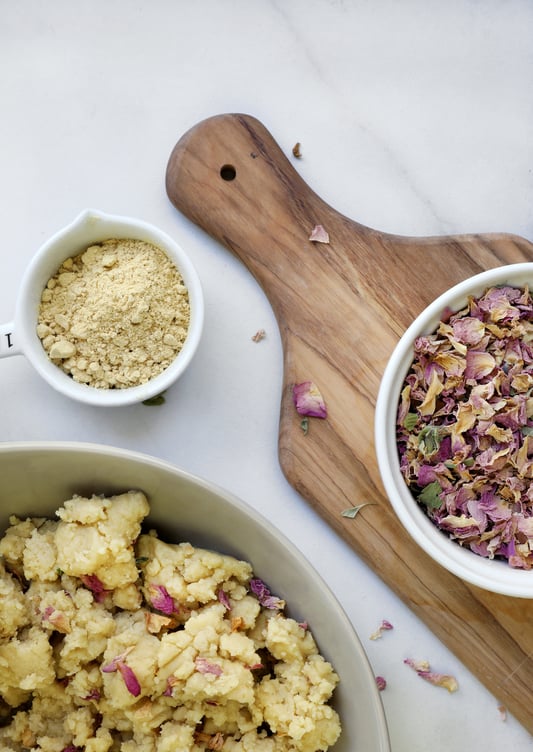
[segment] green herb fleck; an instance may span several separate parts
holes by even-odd
[[[309,419],[305,416],[301,421],[300,425],[304,435],[307,435],[309,428]]]
[[[139,556],[141,557],[136,557],[135,562],[136,562],[136,566],[139,568],[145,563],[149,560],[149,558],[144,556]]]
[[[354,519],[362,508],[368,505],[375,505],[370,502],[365,502],[353,507],[345,509],[341,512],[341,516],[349,518]]]
[[[416,413],[409,412],[405,417],[403,424],[404,428],[408,431],[412,431],[415,427],[418,420],[418,414]]]
[[[442,504],[440,496],[442,489],[438,480],[426,485],[418,497],[418,500],[430,509],[438,509]]]
[[[421,430],[418,436],[418,446],[419,450],[425,457],[429,457],[436,453],[438,450],[443,437],[443,431],[437,426],[428,425]]]
[[[64,571],[60,568],[56,568],[56,574],[60,579],[64,573]]]
[[[163,393],[147,399],[142,402],[142,404],[149,406],[158,406],[164,404],[165,402],[164,391]]]

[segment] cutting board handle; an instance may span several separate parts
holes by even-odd
[[[264,125],[255,118],[244,114],[223,114],[206,119],[193,127],[178,141],[169,158],[166,174],[166,190],[171,201],[182,213],[231,250],[242,260],[262,285],[268,287],[264,256],[268,254],[268,267],[285,267],[287,251],[303,254],[313,248],[309,237],[316,224],[327,224],[328,215],[340,216],[313,192],[297,172]],[[351,221],[350,233],[368,234],[368,228]],[[307,260],[312,263],[311,255]]]

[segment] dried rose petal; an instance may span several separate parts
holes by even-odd
[[[88,701],[92,700],[97,701],[101,699],[101,693],[99,689],[95,688],[94,688],[89,692],[90,693],[82,698],[82,699],[86,701]]]
[[[245,626],[245,622],[243,617],[242,616],[238,616],[236,617],[232,617],[231,622],[231,631],[233,632],[238,631],[244,628]]]
[[[194,733],[194,740],[196,744],[206,745],[205,749],[216,752],[220,752],[223,748],[225,739],[221,732],[216,732],[213,736],[203,731],[197,730]]]
[[[92,592],[94,597],[97,602],[102,602],[110,591],[106,589],[100,579],[96,575],[92,574],[82,575],[80,578],[84,586]]]
[[[158,634],[161,630],[176,624],[175,620],[167,616],[160,614],[156,614],[152,612],[145,612],[145,622],[147,630],[150,634]]]
[[[458,684],[456,680],[453,676],[441,673],[431,671],[429,665],[426,661],[420,662],[408,658],[404,660],[404,663],[414,669],[418,676],[432,684],[447,689],[450,693],[458,690]]]
[[[70,620],[67,615],[62,612],[56,610],[50,606],[45,609],[42,615],[43,621],[47,621],[54,626],[57,631],[63,634],[69,634],[71,631],[71,627]]]
[[[148,595],[152,606],[157,610],[169,616],[177,611],[173,598],[170,595],[165,587],[161,585],[151,583],[148,586]]]
[[[215,752],[219,752],[223,749],[225,738],[221,732],[216,732],[207,743],[207,749]]]
[[[329,243],[329,235],[322,225],[318,224],[313,228],[310,237],[309,235],[309,240],[315,242],[319,242],[327,244]]]
[[[174,675],[170,675],[167,679],[166,684],[166,688],[164,692],[163,691],[163,696],[167,696],[171,697],[173,693],[173,687],[177,684],[179,680]]]
[[[293,385],[293,399],[297,412],[301,415],[325,419],[327,416],[327,409],[322,396],[317,386],[311,381],[306,381]]]
[[[118,661],[117,667],[120,673],[129,692],[134,696],[138,696],[141,691],[141,687],[139,682],[133,670],[128,665],[121,661]]]
[[[212,674],[216,676],[222,675],[223,671],[222,667],[219,665],[210,661],[206,658],[198,656],[195,660],[195,665],[198,672],[204,674]]]
[[[383,631],[392,630],[393,626],[388,620],[383,620],[377,630],[370,635],[370,640],[375,640],[381,638]]]
[[[386,687],[387,683],[384,677],[380,676],[375,676],[376,685],[379,691],[383,691]]]
[[[498,710],[502,721],[506,721],[507,719],[507,710],[505,706],[501,704],[499,705],[498,706]]]
[[[262,663],[261,663],[259,662],[254,664],[245,666],[250,670],[252,671],[255,670],[259,670],[265,667],[264,666]]]
[[[270,591],[262,580],[258,578],[254,578],[250,580],[250,590],[257,597],[259,601],[265,608],[273,610],[282,610],[285,606],[285,601],[275,596],[271,595]]]
[[[101,671],[105,673],[112,673],[118,671],[121,675],[128,690],[133,696],[138,696],[141,691],[141,687],[133,670],[125,663],[125,659],[129,653],[134,649],[131,647],[126,649],[123,653],[117,656],[107,664],[101,666]]]
[[[231,605],[227,592],[220,588],[217,593],[217,597],[218,601],[224,605],[227,611],[231,611]]]
[[[252,336],[252,340],[255,342],[259,342],[260,341],[266,337],[266,333],[264,329],[260,329]]]

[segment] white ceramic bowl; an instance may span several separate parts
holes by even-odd
[[[396,441],[396,419],[402,385],[414,357],[413,345],[416,337],[435,331],[446,307],[456,311],[464,307],[469,295],[480,296],[489,286],[500,285],[522,286],[526,284],[533,290],[533,263],[522,263],[499,267],[478,274],[456,285],[433,301],[415,320],[405,332],[395,348],[384,372],[378,395],[375,414],[375,441],[378,465],[386,492],[399,519],[415,541],[436,561],[451,572],[473,585],[498,593],[511,596],[529,598],[533,597],[533,572],[511,568],[506,562],[487,559],[463,548],[438,529],[428,518],[412,496],[401,474]]]
[[[134,218],[111,215],[92,209],[86,209],[70,224],[58,232],[42,245],[31,261],[24,275],[18,295],[14,320],[0,327],[0,357],[24,354],[36,370],[52,387],[70,398],[93,405],[108,407],[138,403],[162,393],[180,377],[189,364],[198,346],[203,328],[204,314],[204,303],[200,280],[192,263],[181,247],[165,233],[153,225]],[[36,333],[39,305],[43,289],[65,259],[81,252],[90,245],[111,238],[131,238],[151,243],[165,252],[176,265],[189,292],[190,322],[187,337],[181,350],[168,368],[145,384],[122,389],[101,389],[76,382],[50,360]]]
[[[227,492],[153,457],[109,447],[89,444],[43,442],[0,444],[0,532],[6,528],[10,513],[19,516],[52,516],[59,505],[73,494],[112,493],[134,489],[144,490],[152,508],[147,524],[157,529],[163,540],[179,542],[184,540],[250,561],[256,575],[264,580],[275,594],[286,600],[289,614],[299,621],[307,621],[322,653],[334,666],[340,676],[334,703],[343,723],[343,732],[333,752],[391,752],[380,698],[368,660],[348,618],[331,592],[310,564],[284,536],[249,506]]]

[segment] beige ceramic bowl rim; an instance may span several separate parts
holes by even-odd
[[[31,260],[23,277],[17,298],[13,327],[19,352],[24,355],[39,374],[55,389],[67,397],[96,406],[111,407],[138,403],[162,393],[181,376],[191,361],[200,342],[204,320],[204,299],[200,280],[192,261],[179,244],[166,233],[154,225],[142,220],[126,216],[106,213],[96,209],[89,208],[82,211],[71,223],[54,234],[42,245]],[[65,259],[81,251],[89,245],[112,237],[128,237],[152,243],[162,249],[176,265],[182,276],[189,293],[190,311],[190,323],[186,340],[181,350],[168,368],[145,384],[123,389],[100,389],[76,382],[50,361],[36,334],[37,312],[41,293],[46,283]]]
[[[499,285],[524,286],[527,282],[533,290],[533,263],[519,263],[497,267],[472,276],[449,289],[427,306],[402,335],[387,364],[380,384],[375,411],[375,445],[378,465],[384,487],[391,504],[402,524],[419,546],[436,561],[466,582],[493,592],[516,597],[533,598],[533,572],[511,568],[505,562],[487,559],[463,548],[438,529],[427,517],[411,495],[400,472],[395,432],[396,417],[402,384],[413,359],[413,344],[416,337],[434,331],[445,309],[460,310],[466,302],[469,295],[480,296],[488,286]]]
[[[369,724],[368,739],[372,740],[371,752],[390,752],[390,742],[385,714],[368,657],[358,636],[342,605],[329,586],[312,564],[289,538],[260,512],[236,495],[213,482],[192,474],[170,462],[142,452],[97,443],[68,441],[0,442],[0,465],[11,453],[30,472],[24,474],[29,477],[36,472],[37,458],[48,468],[52,464],[55,486],[67,484],[62,473],[57,472],[58,464],[50,461],[50,454],[65,456],[66,473],[70,479],[81,471],[73,458],[93,458],[100,472],[102,461],[105,475],[112,466],[120,477],[124,471],[123,463],[136,465],[136,478],[147,473],[154,485],[153,494],[159,493],[166,484],[159,473],[179,480],[215,498],[221,514],[229,514],[233,525],[236,519],[235,513],[248,520],[249,524],[263,531],[260,540],[269,542],[279,551],[284,550],[284,566],[297,571],[305,578],[303,591],[307,594],[315,594],[314,607],[320,609],[322,627],[337,638],[336,650],[344,642],[342,650],[347,657],[347,668],[351,686],[364,687],[365,695],[363,704],[367,710],[361,718]],[[349,713],[352,703],[358,699],[347,691],[343,698],[344,716]],[[32,493],[42,498],[42,485],[30,481]],[[349,725],[354,736],[349,736],[353,742],[358,733],[351,718]],[[338,744],[348,752],[346,742],[341,735]],[[272,556],[268,549],[262,558],[270,563]],[[109,479],[112,485],[122,482],[114,477]],[[98,482],[91,472],[91,485]],[[87,475],[87,464],[80,474]],[[3,509],[6,519],[11,511]],[[211,520],[205,519],[205,526],[209,527]],[[318,629],[316,612],[313,622]],[[364,752],[358,741],[356,748]],[[197,504],[190,508],[195,512]],[[12,458],[9,467],[14,467]],[[298,592],[303,589],[298,583]],[[338,749],[337,743],[331,750]]]

